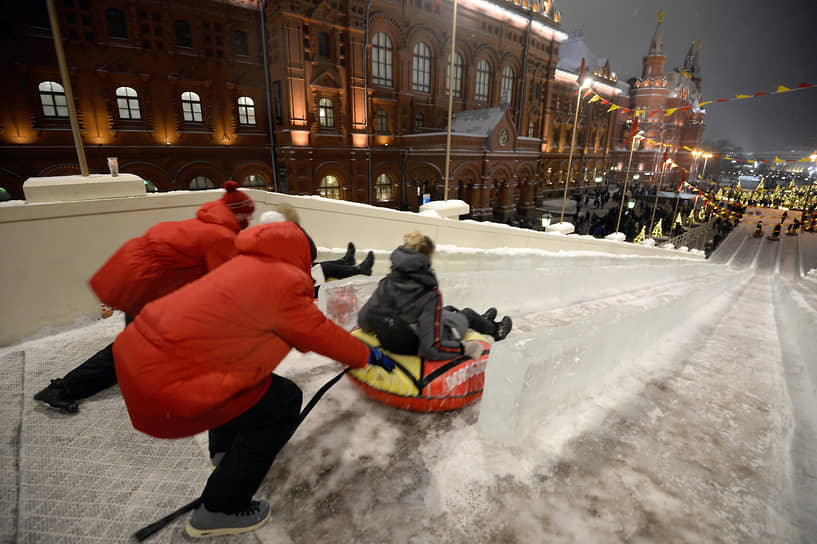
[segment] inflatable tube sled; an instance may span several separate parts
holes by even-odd
[[[390,373],[377,366],[369,365],[361,369],[352,369],[347,375],[366,395],[378,401],[400,409],[421,412],[449,411],[459,409],[480,399],[482,395],[486,368],[490,351],[491,341],[485,336],[469,330],[463,340],[477,340],[484,344],[483,355],[478,359],[472,359],[463,354],[451,360],[439,361],[427,361],[418,356],[393,354],[383,349],[396,363],[396,368]],[[380,347],[377,338],[359,329],[355,329],[350,333],[372,347]]]

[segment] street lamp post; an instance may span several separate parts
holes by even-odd
[[[625,183],[623,189],[618,217],[615,232],[619,232],[620,223],[629,179],[633,153],[638,142],[642,137],[643,131],[640,131],[633,136],[626,174],[625,175]]]
[[[449,63],[448,112],[448,123],[446,141],[445,168],[444,195],[444,200],[448,200],[450,165],[451,132],[454,86],[456,47],[456,33],[457,23],[456,25],[458,0],[454,0],[453,8],[452,29],[451,49]]]
[[[705,178],[705,172],[708,159],[709,157],[710,159],[713,155],[710,153],[704,153],[701,155],[705,158],[704,164],[702,169],[701,178]]]
[[[657,207],[658,200],[667,163],[672,161],[669,159],[663,162],[656,191],[656,195],[653,210],[651,216],[649,231],[651,237],[654,224],[654,219]]]
[[[571,174],[572,160],[575,147],[579,109],[582,96],[582,90],[590,86],[592,82],[588,78],[584,81],[579,83],[579,87],[577,91],[577,98],[574,119],[574,125],[572,133],[571,144],[567,169],[567,178],[565,183],[562,208],[561,210],[560,223],[564,223],[564,218],[567,195]]]

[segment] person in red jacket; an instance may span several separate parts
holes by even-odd
[[[277,222],[257,225],[238,234],[235,244],[239,255],[203,277],[158,300],[149,303],[114,341],[114,358],[120,386],[134,429],[155,437],[172,439],[191,436],[208,429],[210,454],[215,469],[202,492],[202,500],[185,529],[193,537],[246,532],[261,526],[270,517],[270,504],[252,499],[278,452],[289,439],[298,421],[302,398],[300,388],[292,381],[272,373],[293,347],[301,352],[312,351],[355,368],[374,363],[391,371],[395,364],[378,350],[372,349],[327,318],[314,303],[310,266],[315,257],[314,245],[298,224],[278,218]]]
[[[142,236],[129,240],[101,267],[88,282],[102,303],[125,312],[127,326],[148,302],[163,296],[200,277],[229,260],[235,255],[234,241],[237,233],[248,226],[249,219],[254,211],[254,203],[246,193],[238,190],[238,186],[233,180],[224,183],[226,192],[221,199],[203,204],[193,219],[160,223],[152,227]],[[36,394],[33,398],[49,407],[68,413],[77,413],[78,401],[114,385],[117,381],[111,343],[62,378],[51,381],[50,385]]]

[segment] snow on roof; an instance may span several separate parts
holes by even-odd
[[[475,110],[466,110],[454,113],[454,117],[452,123],[452,133],[473,135],[488,138],[501,120],[505,113],[505,107],[495,107]]]
[[[580,73],[582,59],[585,58],[586,67],[586,71],[590,73],[598,70],[602,70],[608,61],[608,57],[598,57],[588,48],[583,36],[572,36],[560,45],[559,52],[559,60],[557,68],[574,73]]]

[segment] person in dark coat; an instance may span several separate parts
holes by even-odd
[[[499,322],[494,321],[498,312],[493,307],[481,315],[469,308],[460,309],[450,306],[444,306],[436,277],[431,267],[431,261],[435,248],[434,242],[416,230],[404,235],[404,244],[393,251],[391,257],[392,266],[389,274],[381,280],[375,292],[359,312],[358,323],[364,331],[374,334],[385,349],[396,353],[418,355],[428,360],[448,360],[464,353],[472,357],[482,354],[482,346],[477,342],[462,342],[469,328],[498,340],[504,339],[512,328],[512,319],[506,316]]]
[[[236,235],[247,226],[254,211],[254,202],[246,193],[238,190],[238,186],[233,180],[224,183],[226,192],[221,199],[201,205],[194,219],[163,222],[152,227],[143,235],[128,241],[94,274],[89,283],[101,302],[124,313],[127,326],[147,303],[170,293],[225,263],[236,254],[234,243]],[[33,397],[50,408],[71,414],[78,412],[78,401],[93,395],[115,384],[117,380],[111,343],[60,379],[56,379]]]

